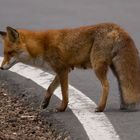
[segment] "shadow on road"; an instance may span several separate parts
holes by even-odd
[[[27,79],[15,73],[8,71],[0,71],[0,80],[4,82],[5,80],[7,84],[6,88],[10,91],[10,92],[12,95],[17,96],[21,96],[26,94],[26,102],[30,104],[33,107],[37,109],[41,108],[40,107],[41,102],[42,102],[45,89],[44,89],[29,79]],[[46,110],[42,110],[41,113],[43,116],[45,118],[52,122],[52,125],[56,126],[60,132],[65,131],[65,130],[69,132],[73,140],[88,140],[88,137],[82,125],[70,109],[67,109],[67,111],[62,113],[51,113],[47,111],[48,109],[44,109]],[[55,96],[54,95],[49,106],[49,109],[52,108],[56,107],[56,105],[61,101]],[[24,99],[24,96],[23,97]]]

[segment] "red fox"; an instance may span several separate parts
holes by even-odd
[[[1,67],[2,70],[7,70],[15,64],[20,62],[46,70],[47,70],[49,65],[56,74],[54,79],[45,93],[45,97],[42,103],[42,108],[46,108],[49,104],[50,99],[54,91],[60,84],[62,93],[62,101],[60,105],[56,109],[56,111],[65,111],[68,105],[68,74],[74,67],[79,68],[86,69],[91,68],[94,70],[97,77],[100,81],[102,86],[102,92],[100,100],[98,105],[95,111],[100,112],[104,111],[106,104],[109,91],[109,83],[107,77],[107,73],[109,68],[111,68],[118,81],[120,91],[121,103],[121,109],[127,108],[128,104],[129,105],[135,104],[140,102],[140,66],[139,55],[133,40],[126,31],[117,25],[112,23],[102,23],[97,25],[68,29],[49,30],[43,31],[33,31],[18,29],[16,29],[9,27],[6,28],[6,32],[0,30],[0,34],[2,37],[4,45],[4,58]]]

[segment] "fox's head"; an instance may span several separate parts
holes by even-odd
[[[24,35],[23,36],[22,31],[14,29],[10,27],[7,27],[6,30],[6,32],[2,31],[0,31],[0,35],[3,41],[1,42],[3,42],[4,50],[4,58],[0,68],[3,70],[6,70],[10,68],[15,64],[18,62],[20,62],[24,61],[25,63],[29,61],[30,57],[29,51],[27,49],[27,45],[23,42],[25,42]]]

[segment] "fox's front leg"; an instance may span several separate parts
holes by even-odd
[[[49,104],[51,97],[53,94],[53,93],[57,87],[58,87],[60,83],[58,75],[56,75],[54,79],[48,88],[46,93],[45,94],[44,100],[43,101],[41,105],[41,106],[43,109],[47,108],[47,107]]]
[[[59,74],[59,78],[61,86],[62,97],[62,101],[60,105],[60,107],[59,105],[56,109],[57,112],[61,112],[65,111],[66,107],[67,109],[68,101],[68,74],[69,70],[66,70],[64,71]]]

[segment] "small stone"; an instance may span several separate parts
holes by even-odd
[[[16,127],[16,124],[14,123],[12,123],[12,127]]]
[[[64,139],[65,140],[71,140],[70,136],[69,136]]]
[[[6,121],[12,123],[17,121],[17,118],[15,117],[11,117],[13,118],[10,118]]]
[[[19,114],[23,114],[24,112],[25,111],[21,110],[20,109]]]

